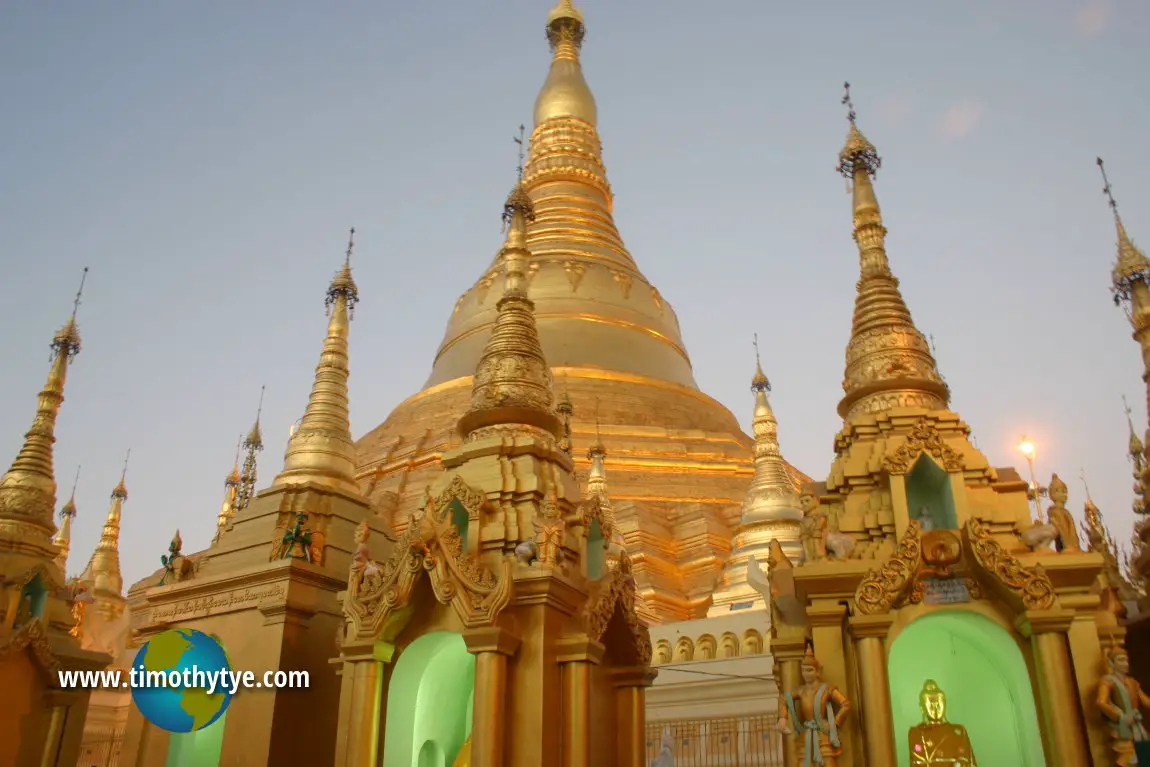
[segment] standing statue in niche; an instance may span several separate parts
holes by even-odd
[[[1060,552],[1078,552],[1082,551],[1074,520],[1070,512],[1066,508],[1066,503],[1068,499],[1068,489],[1066,483],[1061,480],[1057,474],[1053,474],[1048,489],[1048,493],[1053,504],[1047,511],[1048,522],[1057,530],[1057,536],[1054,540],[1056,550]]]
[[[919,696],[920,709],[923,717],[921,723],[910,728],[908,735],[911,765],[978,767],[966,728],[959,724],[950,723],[946,717],[946,695],[934,680],[926,680]]]
[[[839,731],[851,709],[850,702],[842,692],[835,687],[821,680],[821,665],[814,655],[812,649],[808,647],[801,668],[803,683],[797,689],[785,691],[780,706],[779,730],[785,735],[790,735],[799,740],[802,767],[817,765],[824,767],[838,767],[838,758],[843,754]]]
[[[804,515],[800,523],[800,535],[805,563],[824,561],[827,557],[827,546],[826,542],[827,524],[827,514],[819,509],[820,502],[813,489],[807,486],[800,497],[800,506]]]
[[[935,516],[933,512],[928,507],[924,505],[919,511],[917,518],[919,522],[922,532],[931,532],[937,528]]]
[[[1124,649],[1119,648],[1110,650],[1107,656],[1109,674],[1103,677],[1099,685],[1096,701],[1098,707],[1111,729],[1114,764],[1118,767],[1131,767],[1139,764],[1135,751],[1135,742],[1150,740],[1150,736],[1143,722],[1143,711],[1150,712],[1150,699],[1135,679],[1129,675],[1129,657]]]

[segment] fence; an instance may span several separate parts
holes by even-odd
[[[95,731],[85,731],[80,750],[80,757],[76,767],[118,767],[124,736],[124,728],[101,728]]]
[[[769,715],[752,715],[743,717],[661,722],[648,722],[646,729],[646,747],[648,764],[658,757],[665,731],[670,733],[676,767],[783,767],[782,740],[776,726],[777,717]]]

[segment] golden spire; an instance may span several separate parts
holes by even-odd
[[[263,450],[262,435],[260,425],[260,419],[262,412],[262,403],[267,385],[261,387],[261,393],[255,421],[251,429],[243,440],[242,447],[245,452],[245,457],[238,487],[235,507],[237,512],[244,510],[255,495],[255,488],[257,480],[257,453]]]
[[[595,427],[595,441],[588,450],[587,457],[591,462],[587,486],[588,495],[598,497],[602,506],[610,507],[610,503],[607,488],[607,481],[605,465],[605,460],[607,456],[607,451],[602,441],[600,431],[600,421],[598,411],[598,400],[596,400]]]
[[[570,0],[561,0],[549,14],[546,31],[553,56],[551,67],[548,77],[536,100],[534,115],[536,127],[553,118],[573,118],[581,120],[593,126],[596,122],[597,112],[595,100],[583,76],[579,59],[579,54],[585,35],[585,24],[581,13],[575,8]]]
[[[847,82],[843,103],[848,106],[849,130],[845,146],[840,154],[838,170],[853,186],[853,236],[859,248],[860,267],[851,338],[847,348],[843,387],[845,395],[839,406],[839,413],[844,419],[897,406],[915,406],[933,410],[947,409],[949,401],[949,390],[939,373],[928,342],[915,326],[899,289],[899,282],[891,271],[885,248],[885,229],[872,181],[882,163],[874,146],[859,130]]]
[[[75,494],[78,484],[78,479],[80,475],[80,466],[78,466],[69,500],[64,505],[60,511],[60,525],[53,539],[53,544],[59,548],[59,553],[56,558],[56,562],[60,567],[62,574],[67,575],[67,561],[70,551],[71,525],[77,513],[75,501]]]
[[[542,429],[559,439],[562,434],[562,425],[552,406],[553,399],[551,373],[540,344],[534,313],[534,303],[527,297],[525,268],[530,255],[526,245],[528,223],[535,218],[532,203],[520,181],[515,186],[504,204],[503,219],[507,229],[507,237],[499,255],[506,272],[505,290],[496,305],[497,313],[491,335],[484,349],[474,374],[471,407],[458,423],[458,431],[465,437],[483,427],[499,425],[518,425]]]
[[[1112,272],[1112,293],[1116,307],[1126,303],[1128,313],[1150,310],[1150,265],[1146,257],[1136,246],[1130,238],[1119,214],[1118,207],[1105,171],[1103,158],[1098,157],[1096,161],[1104,181],[1104,192],[1114,217],[1117,234],[1117,257]]]
[[[80,578],[90,584],[98,605],[109,615],[117,615],[123,610],[122,583],[118,546],[120,534],[123,505],[129,496],[126,487],[126,472],[130,455],[130,449],[125,456],[120,479],[111,494],[111,502],[102,531],[100,539],[83,573]]]
[[[357,287],[352,277],[350,261],[353,250],[355,229],[351,228],[344,263],[328,288],[325,303],[329,316],[328,329],[306,410],[290,439],[283,469],[273,484],[279,485],[315,482],[359,494],[359,488],[355,480],[356,453],[350,430],[348,389],[349,367],[348,345],[349,323],[359,298]]]
[[[37,411],[22,447],[8,470],[0,480],[0,531],[0,538],[12,532],[43,551],[44,555],[51,559],[57,554],[51,547],[51,538],[56,531],[53,517],[56,501],[56,485],[53,469],[53,449],[56,420],[62,403],[68,363],[80,352],[81,341],[76,320],[87,272],[85,267],[70,318],[55,335],[51,343],[51,365],[45,388],[40,392]]]
[[[733,536],[730,555],[716,586],[709,615],[713,617],[733,610],[766,607],[762,597],[747,581],[747,565],[751,557],[766,562],[772,540],[778,540],[785,553],[794,561],[801,559],[800,524],[802,516],[798,495],[783,458],[778,439],[778,424],[768,399],[771,386],[762,368],[757,335],[753,339],[757,367],[750,386],[755,399],[753,422],[755,471],[743,503],[740,520]]]
[[[241,478],[239,466],[239,456],[243,440],[242,435],[237,442],[236,451],[232,470],[228,474],[225,480],[225,497],[222,503],[217,519],[217,530],[213,539],[213,543],[218,542],[221,534],[236,512],[236,505],[237,493],[241,483]]]
[[[570,456],[572,453],[572,439],[571,418],[574,413],[574,406],[570,399],[566,385],[563,386],[563,396],[556,406],[556,410],[562,422],[562,428],[563,432],[560,441],[560,448]]]

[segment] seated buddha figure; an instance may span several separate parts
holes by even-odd
[[[919,697],[920,708],[923,716],[922,722],[910,728],[909,733],[910,765],[961,765],[969,767],[976,767],[977,763],[966,729],[961,725],[948,722],[946,718],[946,695],[934,680],[926,680]]]

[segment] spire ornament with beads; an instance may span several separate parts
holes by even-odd
[[[56,423],[63,399],[68,365],[80,352],[81,340],[76,319],[88,270],[85,268],[69,319],[54,336],[51,343],[50,366],[47,382],[40,393],[36,414],[19,452],[8,470],[0,479],[0,504],[1,538],[13,533],[21,540],[21,547],[53,560],[57,552],[52,548],[52,537],[57,531],[53,518],[56,502],[56,485],[53,466],[53,451]]]
[[[882,163],[875,147],[859,130],[848,82],[842,102],[848,107],[849,129],[845,145],[839,156],[838,171],[848,180],[853,200],[853,237],[859,249],[860,276],[857,287],[851,338],[847,348],[843,386],[845,394],[839,406],[839,415],[845,419],[902,406],[913,406],[942,411],[949,405],[949,390],[938,371],[937,364],[925,337],[916,327],[899,289],[899,283],[891,270],[885,247],[886,230],[873,185],[873,180]]]
[[[527,296],[526,266],[531,254],[527,247],[527,225],[535,219],[534,207],[521,181],[517,181],[504,203],[502,217],[506,230],[506,239],[497,260],[503,264],[505,275],[504,291],[496,306],[497,313],[491,335],[483,351],[473,378],[471,406],[458,423],[459,433],[466,438],[487,427],[540,429],[558,440],[562,437],[562,424],[553,406],[552,376],[540,343],[534,312],[535,305]]]
[[[59,548],[59,553],[56,558],[56,562],[59,566],[62,574],[67,575],[67,562],[70,551],[71,535],[71,529],[72,523],[77,513],[77,509],[75,501],[75,495],[80,474],[80,469],[78,465],[69,499],[59,511],[60,522],[59,527],[53,539],[53,544]]]
[[[262,386],[255,422],[242,443],[242,448],[245,455],[239,483],[237,490],[235,507],[236,513],[243,511],[254,497],[258,474],[257,469],[258,453],[264,449],[260,420],[262,413],[262,405],[266,386]]]
[[[359,298],[358,289],[352,275],[350,261],[354,247],[355,228],[351,228],[343,266],[330,283],[325,300],[329,320],[327,332],[306,410],[292,434],[285,456],[284,468],[274,481],[275,486],[312,482],[359,494],[359,488],[355,480],[356,452],[350,430],[348,383],[350,373],[348,337],[350,321]]]
[[[212,541],[213,545],[218,543],[220,537],[227,526],[235,516],[237,495],[241,482],[241,477],[239,463],[239,457],[243,441],[242,435],[237,442],[233,467],[225,479],[225,496],[219,513],[217,517],[217,529]]]

